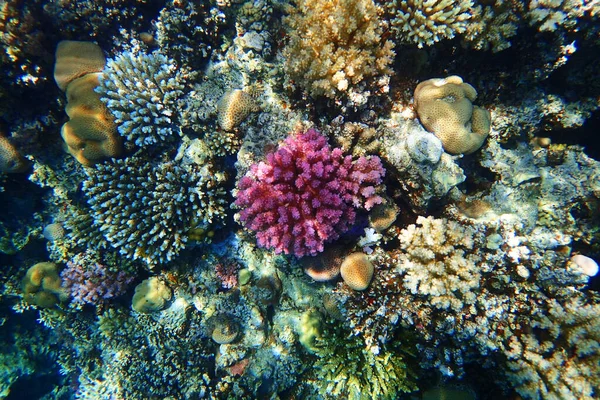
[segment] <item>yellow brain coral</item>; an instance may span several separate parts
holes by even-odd
[[[66,91],[67,101],[66,112],[70,119],[62,127],[61,134],[71,154],[83,165],[89,166],[107,158],[120,156],[122,149],[122,140],[117,131],[113,117],[100,99],[100,95],[95,92],[105,61],[102,51],[97,45],[89,42],[63,41],[57,45],[55,71],[55,79],[59,87]]]
[[[469,154],[479,149],[482,145],[490,130],[491,118],[489,111],[472,104],[477,96],[476,90],[470,85],[457,76],[451,76],[444,79],[430,79],[417,85],[414,93],[415,107],[422,125],[430,132],[434,133],[442,142],[445,151],[452,154]]]
[[[221,128],[226,131],[231,131],[241,123],[251,112],[255,112],[259,110],[256,100],[249,94],[239,89],[235,89],[227,92],[221,97],[217,106],[218,112],[218,123]]]

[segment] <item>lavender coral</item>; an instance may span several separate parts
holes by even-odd
[[[75,256],[71,261],[67,262],[67,266],[61,273],[61,277],[63,286],[72,298],[71,304],[78,308],[86,304],[96,305],[123,294],[127,289],[134,277],[125,271],[113,271],[108,267],[100,263],[90,253],[82,253]]]
[[[297,257],[323,252],[325,243],[336,239],[354,223],[357,207],[370,208],[384,200],[376,194],[376,186],[380,184],[385,171],[378,157],[361,157],[354,161],[351,156],[344,156],[340,148],[331,149],[325,137],[313,128],[305,132],[288,137],[276,152],[267,155],[267,161],[252,165],[250,171],[240,180],[235,205],[240,208],[239,219],[249,229],[256,232],[259,246],[272,249],[277,253],[293,254]]]

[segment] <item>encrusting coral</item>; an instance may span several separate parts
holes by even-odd
[[[58,273],[58,265],[51,262],[40,262],[29,268],[25,276],[22,281],[22,287],[24,300],[39,307],[46,308],[53,307],[67,300],[68,296],[66,291],[62,287],[61,279]]]
[[[152,277],[143,281],[138,285],[136,286],[134,295],[132,301],[132,309],[140,313],[150,313],[162,310],[166,307],[167,303],[172,297],[172,291],[162,280],[157,277]]]
[[[219,126],[226,131],[231,131],[241,123],[251,112],[255,112],[259,110],[256,100],[249,94],[239,89],[238,89],[228,91],[222,96],[217,105]]]
[[[98,46],[90,42],[62,41],[57,45],[55,67],[55,79],[59,87],[66,91],[67,101],[66,112],[70,120],[62,126],[61,135],[67,146],[69,151],[82,165],[89,166],[107,158],[120,156],[122,149],[122,143],[117,133],[112,115],[100,100],[100,96],[95,92],[105,61],[102,51]]]
[[[428,131],[434,133],[442,142],[444,149],[451,154],[467,154],[472,153],[481,147],[490,130],[490,112],[472,104],[477,96],[476,90],[470,85],[457,76],[451,76],[444,79],[430,79],[418,84],[414,93],[415,107],[421,122]]]
[[[289,40],[284,50],[286,71],[295,83],[313,97],[323,96],[333,99],[356,96],[361,97],[363,93],[368,94],[368,88],[375,88],[374,92],[384,89],[387,84],[385,77],[391,73],[390,65],[394,56],[392,41],[382,39],[383,29],[374,0],[302,0],[297,2],[296,7],[286,21],[288,28]],[[365,102],[355,99],[353,103]]]
[[[363,207],[368,210],[383,200],[376,192],[385,172],[378,157],[361,157],[354,161],[351,156],[344,156],[339,148],[330,149],[325,137],[315,130],[310,130],[289,136],[276,152],[267,155],[267,160],[253,165],[248,173],[239,181],[235,204],[240,209],[239,218],[243,225],[256,233],[258,246],[272,249],[277,253],[293,254],[297,257],[316,254],[324,251],[324,244],[335,240],[355,222],[356,208]]]

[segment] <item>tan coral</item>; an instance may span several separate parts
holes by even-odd
[[[417,85],[414,95],[416,111],[423,126],[430,132],[434,133],[442,142],[445,151],[452,154],[469,154],[479,149],[482,145],[490,130],[491,118],[489,111],[471,104],[477,98],[477,92],[470,84],[466,83],[458,76],[451,76],[444,79],[430,79]]]
[[[0,173],[16,173],[23,172],[29,167],[29,163],[19,152],[12,144],[7,138],[0,136]]]
[[[365,290],[369,285],[372,279],[374,272],[374,267],[365,254],[360,252],[356,252],[347,256],[342,263],[340,270],[341,275],[343,280],[351,289],[359,291]]]
[[[55,55],[56,63],[55,61],[54,77],[57,84],[61,90],[65,91],[69,83],[78,78],[89,73],[100,72],[103,70],[105,63],[105,57],[100,47],[92,42],[64,40],[58,43]]]
[[[52,307],[66,300],[68,296],[62,287],[57,264],[50,262],[40,262],[29,268],[25,276],[22,281],[22,288],[24,296],[24,300],[29,303],[44,308]]]
[[[62,126],[61,135],[68,147],[69,152],[82,164],[88,166],[107,158],[120,156],[122,149],[122,140],[118,133],[112,116],[106,106],[101,102],[100,97],[94,90],[99,83],[100,73],[91,73],[76,79],[67,86],[67,103],[66,112],[70,119]]]
[[[66,112],[70,119],[62,126],[61,135],[67,146],[68,151],[83,165],[89,166],[108,158],[120,156],[122,151],[122,140],[117,131],[113,117],[94,89],[99,85],[99,79],[106,60],[100,47],[90,42],[63,41],[58,44],[56,52],[55,77],[58,86],[66,91],[67,101]]]
[[[259,107],[255,99],[249,94],[239,89],[235,89],[227,92],[222,96],[217,105],[219,126],[226,131],[231,131],[241,123],[252,112],[259,111]]]
[[[167,302],[172,298],[172,290],[162,281],[157,277],[152,277],[143,281],[135,288],[135,292],[132,301],[132,309],[140,313],[150,313],[163,310],[167,306]]]

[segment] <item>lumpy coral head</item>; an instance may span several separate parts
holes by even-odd
[[[236,206],[242,209],[239,213],[240,221],[249,229],[256,232],[258,246],[273,249],[276,253],[292,254],[298,257],[323,252],[325,243],[336,239],[354,223],[357,207],[369,208],[384,201],[376,193],[376,186],[380,184],[385,171],[378,156],[362,157],[354,161],[351,156],[344,156],[340,148],[331,149],[325,137],[315,130],[311,129],[287,138],[277,151],[268,155],[266,161],[252,165],[248,173],[239,181]]]

